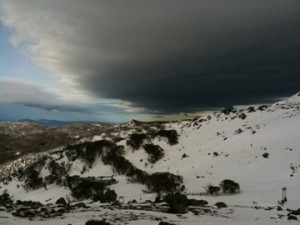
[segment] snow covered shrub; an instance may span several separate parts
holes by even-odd
[[[230,193],[232,193],[230,194],[237,192],[241,191],[240,190],[240,185],[237,183],[231,180],[227,179],[223,180],[220,184],[221,189],[222,187],[223,193]]]
[[[147,187],[149,191],[158,193],[158,194],[162,192],[169,193],[173,193],[179,191],[183,182],[183,177],[178,175],[176,175],[166,172],[157,172],[159,173],[155,173],[148,176],[146,183]]]
[[[126,144],[130,146],[135,150],[136,150],[140,148],[144,142],[144,140],[149,140],[149,138],[146,134],[140,133],[132,133],[134,134],[130,134],[129,138],[126,143],[128,143]]]
[[[149,144],[145,144],[143,147],[147,153],[149,157],[148,156],[148,160],[150,163],[154,163],[156,162],[162,158],[164,157],[164,151],[159,145]]]
[[[164,137],[168,139],[168,143],[171,145],[179,144],[178,143],[178,134],[176,130],[160,130],[155,134],[158,136]]]

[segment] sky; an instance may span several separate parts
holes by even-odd
[[[174,119],[182,118],[186,115],[194,115],[232,106],[272,103],[292,95],[300,91],[300,0],[254,0],[250,1],[234,0],[206,0],[200,1],[184,0],[118,0],[0,0],[0,120],[7,119],[12,120],[26,118],[35,119],[82,120],[96,120],[106,122],[121,122],[133,119],[143,120]]]

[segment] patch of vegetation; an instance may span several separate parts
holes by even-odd
[[[186,208],[188,205],[188,201],[187,196],[179,193],[174,193],[176,194],[169,194],[165,197],[164,201],[168,203],[169,204],[169,208],[168,212],[173,213],[181,214],[186,213]]]
[[[102,155],[106,152],[104,151],[111,148],[115,145],[113,143],[107,140],[101,140],[99,141],[91,142],[87,142],[76,145],[71,146],[67,146],[66,150],[66,156],[67,156],[69,160],[74,161],[78,158],[79,158],[86,162],[89,167],[91,167],[96,158],[96,156]]]
[[[261,111],[263,111],[269,107],[266,105],[262,105],[257,108],[257,109]]]
[[[240,185],[237,183],[231,180],[227,179],[223,180],[220,184],[221,189],[222,188],[223,193],[228,193],[232,194],[236,192],[239,192],[240,190]]]
[[[147,186],[149,191],[159,193],[157,194],[161,193],[159,192],[172,193],[180,191],[184,191],[182,189],[183,177],[178,175],[176,175],[166,172],[157,172],[159,173],[155,173],[148,176],[146,183]]]
[[[269,153],[264,153],[261,155],[265,158],[268,158],[269,157]]]
[[[112,225],[104,220],[89,220],[84,224],[87,225]]]
[[[223,202],[218,202],[214,204],[216,205],[214,206],[216,206],[220,209],[221,208],[226,208],[227,206],[228,205]]]
[[[254,112],[256,111],[254,107],[250,106],[252,107],[248,107],[248,109],[247,109],[249,113]]]
[[[240,115],[239,113],[239,118],[243,120],[247,117],[245,113],[241,113]]]
[[[0,196],[0,206],[5,206],[10,205],[14,202],[13,201],[8,193],[4,192],[6,193],[4,193],[1,195]]]
[[[217,186],[209,185],[207,189],[208,194],[213,195],[218,195],[221,189],[221,188]]]
[[[132,149],[136,150],[140,148],[143,144],[145,140],[150,140],[148,136],[146,134],[142,133],[132,133],[134,134],[130,134],[129,138],[126,143],[128,143],[126,144],[132,147]]]
[[[162,158],[164,157],[164,151],[159,145],[149,144],[145,144],[143,147],[147,153],[149,157],[148,156],[148,160],[150,163],[154,163],[156,162]]]
[[[23,172],[22,176],[25,177],[24,183],[26,184],[24,186],[26,190],[35,190],[40,188],[44,186],[43,179],[44,178],[39,177],[40,173],[35,167],[36,167],[36,165],[32,165],[34,166],[29,167]]]
[[[162,137],[167,138],[169,144],[172,145],[178,144],[178,134],[176,130],[160,130],[155,134],[158,136]]]
[[[231,107],[228,107],[222,110],[221,112],[226,115],[229,115],[231,113],[236,113],[237,111],[233,106],[229,106]]]
[[[96,178],[92,177],[87,177],[71,176],[67,176],[66,179],[67,185],[71,191],[72,192],[72,196],[76,198],[77,199],[84,199],[93,198],[97,196],[103,196],[104,192],[107,188],[108,183],[101,180],[97,180]],[[115,183],[114,182],[113,179],[111,184]]]

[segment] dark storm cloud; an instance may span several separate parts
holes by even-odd
[[[45,1],[5,1],[2,20],[6,26],[11,27],[15,32],[11,39],[17,45],[26,42],[30,56],[39,63],[58,74],[62,82],[75,90],[80,90],[91,96],[102,98],[119,99],[149,110],[171,113],[200,110],[238,104],[247,104],[269,102],[281,97],[290,95],[299,91],[300,77],[300,1],[255,1],[223,1],[218,1]]]

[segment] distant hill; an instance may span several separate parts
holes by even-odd
[[[55,120],[41,119],[37,120],[27,119],[21,119],[20,122],[26,122],[37,123],[42,125],[53,126],[61,126],[65,125],[80,124],[98,124],[105,125],[109,125],[111,124],[97,121],[69,121]]]

